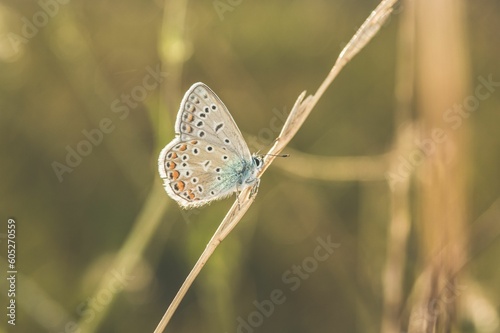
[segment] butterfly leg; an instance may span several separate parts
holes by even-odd
[[[239,198],[239,194],[240,196],[241,191],[237,191],[236,193],[236,197],[238,206],[238,210],[242,209],[241,208]]]
[[[249,195],[249,198],[251,198],[257,194],[260,182],[260,178],[256,178],[255,181],[254,185],[253,186]]]
[[[236,200],[238,204],[238,209],[239,211],[241,207],[240,205],[239,196],[241,192],[238,186],[236,188]]]

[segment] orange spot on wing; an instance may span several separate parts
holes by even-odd
[[[182,146],[178,149],[181,151],[185,151],[187,149],[187,145],[185,144],[181,145]]]
[[[166,163],[167,170],[168,169],[173,170],[176,166],[176,164],[177,163],[173,162],[170,161]]]
[[[178,191],[183,191],[185,187],[185,183],[181,181],[178,181],[176,184],[178,189],[180,190]]]
[[[170,175],[170,179],[174,180],[178,179],[178,178],[180,175],[179,171],[173,170],[175,171],[173,171],[168,175]]]

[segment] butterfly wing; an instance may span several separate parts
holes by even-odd
[[[244,167],[244,162],[239,162],[235,153],[225,147],[219,147],[205,140],[199,140],[181,141],[177,137],[163,149],[159,158],[159,167],[160,175],[164,182],[164,186],[168,194],[183,207],[188,208],[203,205],[211,201],[221,199],[233,193],[236,189],[240,175],[238,171]]]
[[[162,151],[159,157],[159,171],[167,193],[181,206],[185,208],[200,206],[212,201],[226,197],[236,191],[241,180],[242,170],[248,169],[248,164],[251,160],[251,154],[239,130],[229,112],[220,99],[204,83],[195,83],[186,93],[181,103],[175,127],[177,135]]]
[[[175,126],[176,131],[179,135],[181,141],[186,141],[200,139],[205,140],[215,145],[227,148],[245,160],[251,160],[251,154],[243,137],[227,108],[219,98],[209,87],[199,82],[192,85],[186,93],[181,103]]]

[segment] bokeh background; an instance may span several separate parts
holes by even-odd
[[[5,313],[0,323],[0,332],[152,332],[182,283],[235,198],[227,199],[196,210],[183,211],[163,192],[157,170],[157,153],[174,137],[173,124],[183,92],[198,80],[208,84],[227,105],[253,151],[267,152],[298,95],[304,90],[313,93],[329,72],[337,56],[378,2],[362,0],[172,1],[1,0],[0,5],[0,188],[2,285],[1,307],[6,313],[6,238],[8,217],[17,222],[17,308],[16,327],[7,324]],[[419,332],[433,326],[437,332],[498,332],[500,328],[500,241],[500,91],[498,83],[477,89],[485,80],[499,82],[500,3],[496,1],[427,1],[401,3],[375,38],[341,72],[285,151],[292,157],[277,160],[263,176],[257,199],[233,233],[220,245],[187,294],[167,328],[166,332]],[[319,240],[336,242],[337,247],[323,262],[313,259]],[[439,127],[444,131],[427,151],[416,144],[428,141]],[[284,301],[269,308],[272,291],[282,290]],[[462,114],[450,109],[471,102]],[[269,310],[259,310],[256,304],[267,304]]]

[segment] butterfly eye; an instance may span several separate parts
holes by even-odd
[[[261,163],[260,159],[256,157],[254,157],[253,159],[254,161],[254,165],[255,163],[256,167],[259,167]]]

